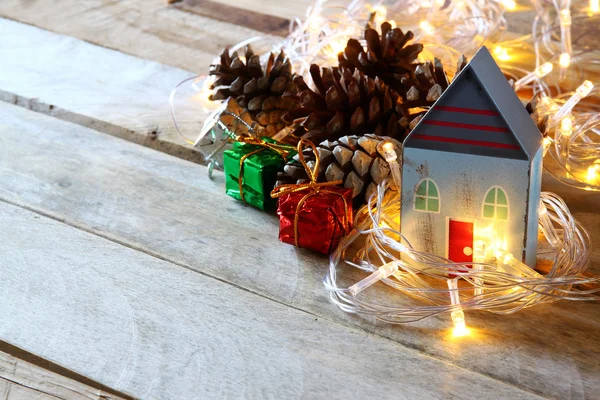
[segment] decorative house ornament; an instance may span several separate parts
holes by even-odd
[[[501,248],[531,267],[535,268],[542,167],[542,136],[487,49],[483,47],[453,81],[449,87],[415,127],[404,142],[403,181],[401,221],[401,232],[417,250],[439,255],[460,263],[482,261],[485,257],[485,243]]]

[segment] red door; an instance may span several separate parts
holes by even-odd
[[[473,223],[449,219],[448,244],[448,257],[451,261],[458,262],[473,262]]]

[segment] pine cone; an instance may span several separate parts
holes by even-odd
[[[310,73],[316,89],[310,89],[301,76],[293,79],[301,92],[294,97],[298,99],[301,107],[288,111],[283,117],[283,121],[288,124],[295,123],[295,128],[291,135],[297,139],[301,137],[316,142],[322,141],[326,139],[333,140],[350,133],[361,135],[369,132],[401,139],[406,130],[397,122],[402,118],[409,118],[408,112],[404,109],[400,96],[386,85],[378,78],[372,79],[356,69],[353,74],[348,68],[320,68],[314,64],[310,68]]]
[[[539,111],[540,111],[538,106],[539,98],[537,95],[534,95],[530,101],[525,104],[526,109],[530,115],[530,116],[542,134],[543,137],[546,137],[548,134],[548,127],[549,115],[541,115]]]
[[[367,44],[366,51],[357,39],[348,39],[345,50],[338,55],[339,66],[347,68],[353,71],[357,69],[372,78],[378,77],[398,93],[403,94],[410,88],[404,85],[401,78],[411,78],[417,66],[415,60],[423,49],[423,45],[419,43],[406,45],[415,35],[410,31],[404,33],[398,28],[392,29],[391,23],[385,22],[381,26],[382,35],[370,27],[365,30],[364,38]]]
[[[384,157],[379,151],[378,146],[383,140],[389,140],[396,145],[396,152],[400,154],[401,143],[391,138],[367,134],[361,137],[355,136],[345,136],[336,141],[325,141],[316,146],[320,159],[318,181],[331,181],[342,180],[345,188],[353,188],[353,197],[358,204],[363,204],[376,189],[377,185],[387,178],[391,179],[391,174],[389,166]],[[278,173],[278,180],[276,185],[302,183],[308,181],[308,176],[297,155],[284,168],[283,172]],[[304,150],[303,154],[309,166],[313,169],[315,158],[311,148]]]
[[[422,108],[424,109],[416,112],[410,112],[410,116],[409,120],[400,120],[402,126],[408,125],[409,131],[413,129],[427,111],[440,97],[450,84],[449,80],[440,59],[434,58],[434,62],[428,61],[416,67],[412,78],[404,77],[401,80],[404,87],[410,87],[403,95],[404,107],[408,109]],[[463,54],[459,59],[456,74],[462,70],[468,62]]]
[[[284,96],[284,94],[297,94],[297,88],[294,83],[291,63],[282,51],[276,57],[272,52],[265,69],[261,64],[259,56],[254,53],[249,44],[245,49],[245,64],[235,51],[230,55],[228,49],[224,50],[220,56],[220,62],[210,66],[209,74],[217,77],[211,89],[215,90],[209,98],[214,101],[220,101],[232,97],[244,108],[248,109],[254,120],[264,127],[267,136],[272,136],[287,125],[280,118],[287,111],[297,107],[297,102],[294,96]]]

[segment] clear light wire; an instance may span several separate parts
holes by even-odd
[[[433,316],[461,311],[483,310],[501,314],[510,314],[525,308],[562,299],[569,300],[599,300],[591,294],[596,290],[577,290],[574,286],[600,282],[600,278],[592,278],[583,275],[588,265],[590,254],[590,237],[578,221],[574,219],[564,201],[554,193],[542,192],[541,203],[546,209],[548,217],[560,238],[553,249],[554,259],[547,275],[542,275],[520,262],[520,269],[508,269],[496,262],[455,263],[443,257],[416,250],[401,233],[399,228],[400,200],[396,191],[386,191],[387,182],[383,182],[372,196],[368,204],[358,211],[354,230],[343,240],[330,258],[330,269],[323,281],[332,301],[345,312],[370,316],[382,321],[395,324],[419,321]],[[389,302],[373,301],[360,292],[354,295],[352,290],[338,285],[338,272],[352,266],[370,275],[382,266],[387,267],[391,263],[398,266],[398,270],[380,281],[400,292],[403,296],[390,297]],[[454,290],[449,287],[449,277],[460,282]],[[363,245],[356,250],[356,241],[360,238]]]

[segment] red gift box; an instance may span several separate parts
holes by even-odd
[[[284,195],[279,198],[277,213],[280,219],[280,230],[279,237],[280,241],[316,251],[327,255],[336,248],[340,241],[349,231],[352,224],[352,189],[329,186],[318,191],[304,190]]]
[[[283,185],[275,188],[270,196],[279,198],[277,213],[280,219],[280,228],[279,239],[283,242],[310,249],[325,254],[329,254],[336,248],[340,241],[351,230],[353,217],[352,206],[352,189],[334,186],[342,181],[317,183],[315,179],[318,175],[319,159],[317,150],[311,142],[303,139],[298,145],[298,155],[307,172],[311,182],[301,184]],[[315,156],[315,165],[311,171],[304,159],[302,148],[304,144],[311,147]]]

